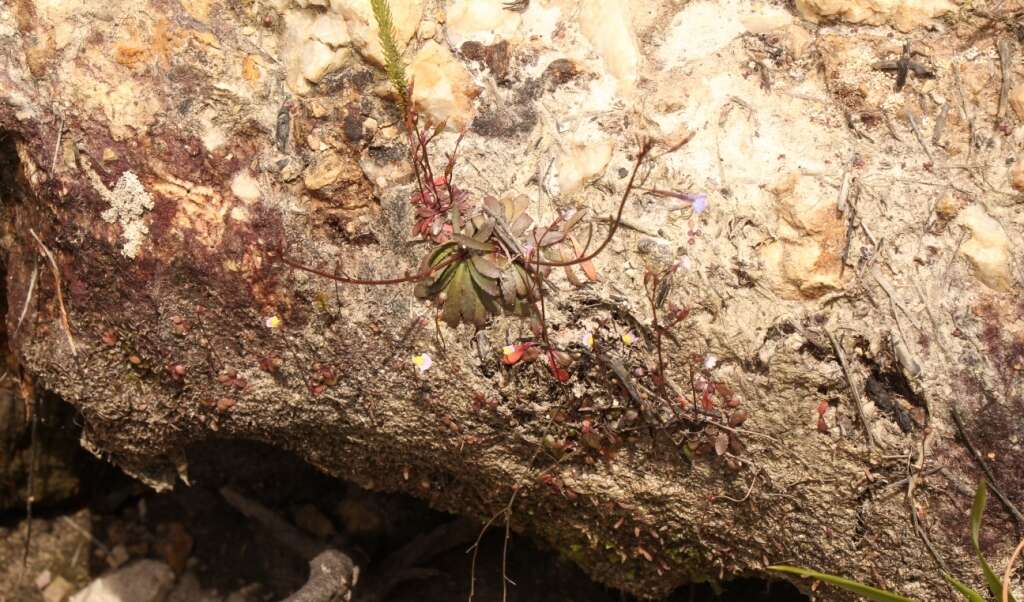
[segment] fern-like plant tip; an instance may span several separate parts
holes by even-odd
[[[407,110],[409,103],[409,86],[404,67],[398,47],[392,14],[388,0],[371,0],[371,7],[378,26],[378,36],[385,61],[385,71],[388,79],[398,94],[400,107],[403,111]]]

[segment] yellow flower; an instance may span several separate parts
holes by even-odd
[[[280,327],[283,323],[280,317],[275,315],[265,318],[264,323],[267,328],[275,329]]]
[[[636,341],[636,339],[632,332],[628,332],[622,335],[622,340],[625,345],[630,346]]]

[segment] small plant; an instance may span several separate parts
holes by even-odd
[[[1007,577],[1002,583],[982,554],[979,542],[980,529],[987,500],[987,483],[983,480],[978,484],[970,518],[971,538],[984,579],[994,599],[1000,602],[1014,602],[1014,597],[1008,592],[1009,582],[1008,576],[1012,567],[1012,558],[1006,573]],[[888,591],[879,589],[851,580],[801,567],[786,565],[772,565],[769,570],[821,580],[876,602],[914,602],[913,600]],[[942,577],[970,602],[984,602],[984,598],[981,594],[965,585],[949,573],[943,572]]]
[[[342,283],[356,285],[392,285],[415,282],[414,295],[437,306],[440,318],[452,328],[465,323],[481,328],[500,313],[528,319],[532,330],[542,340],[535,352],[545,354],[550,371],[560,382],[570,379],[566,368],[571,358],[551,345],[546,326],[545,295],[552,267],[562,267],[569,282],[580,287],[584,283],[572,269],[578,267],[589,282],[599,278],[591,260],[601,253],[616,234],[625,205],[630,196],[638,171],[652,145],[643,142],[617,212],[602,242],[591,251],[592,227],[584,237],[575,235],[587,212],[581,209],[558,215],[548,224],[540,227],[527,212],[530,204],[526,196],[485,197],[480,202],[455,184],[454,174],[461,135],[456,141],[442,171],[436,172],[430,147],[444,129],[444,124],[423,123],[412,104],[412,83],[408,82],[398,48],[388,0],[372,0],[371,5],[378,24],[387,77],[398,93],[406,127],[417,188],[409,200],[416,213],[413,234],[434,244],[415,273],[387,279],[360,279],[307,266],[280,252],[278,257],[283,264]]]

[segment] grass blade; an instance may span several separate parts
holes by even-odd
[[[978,593],[964,584],[948,573],[942,573],[947,582],[963,595],[969,602],[985,602],[984,598]]]
[[[799,567],[784,565],[774,565],[769,567],[769,570],[817,579],[859,595],[874,602],[916,602],[913,600],[894,593],[879,589],[851,580]]]
[[[988,497],[986,480],[981,480],[978,485],[970,518],[971,528],[971,537],[987,586],[996,600],[1002,600],[1002,584],[1000,579],[995,573],[985,559],[980,548],[980,530]],[[1011,602],[1016,602],[1013,596],[1009,595],[1007,599]]]

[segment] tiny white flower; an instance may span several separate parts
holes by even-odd
[[[264,319],[264,324],[267,328],[274,329],[281,327],[283,323],[280,317],[276,315],[272,315]]]
[[[711,370],[715,368],[718,362],[718,358],[712,354],[708,354],[705,358],[704,362],[704,366],[706,370]]]
[[[433,361],[430,355],[426,353],[422,354],[419,354],[412,357],[412,362],[417,369],[421,374],[432,368]]]
[[[594,338],[592,333],[588,332],[584,332],[581,336],[580,341],[582,345],[588,349],[593,349],[594,345]]]
[[[679,261],[678,263],[681,268],[687,271],[691,271],[693,268],[693,261],[688,255],[684,255]]]

